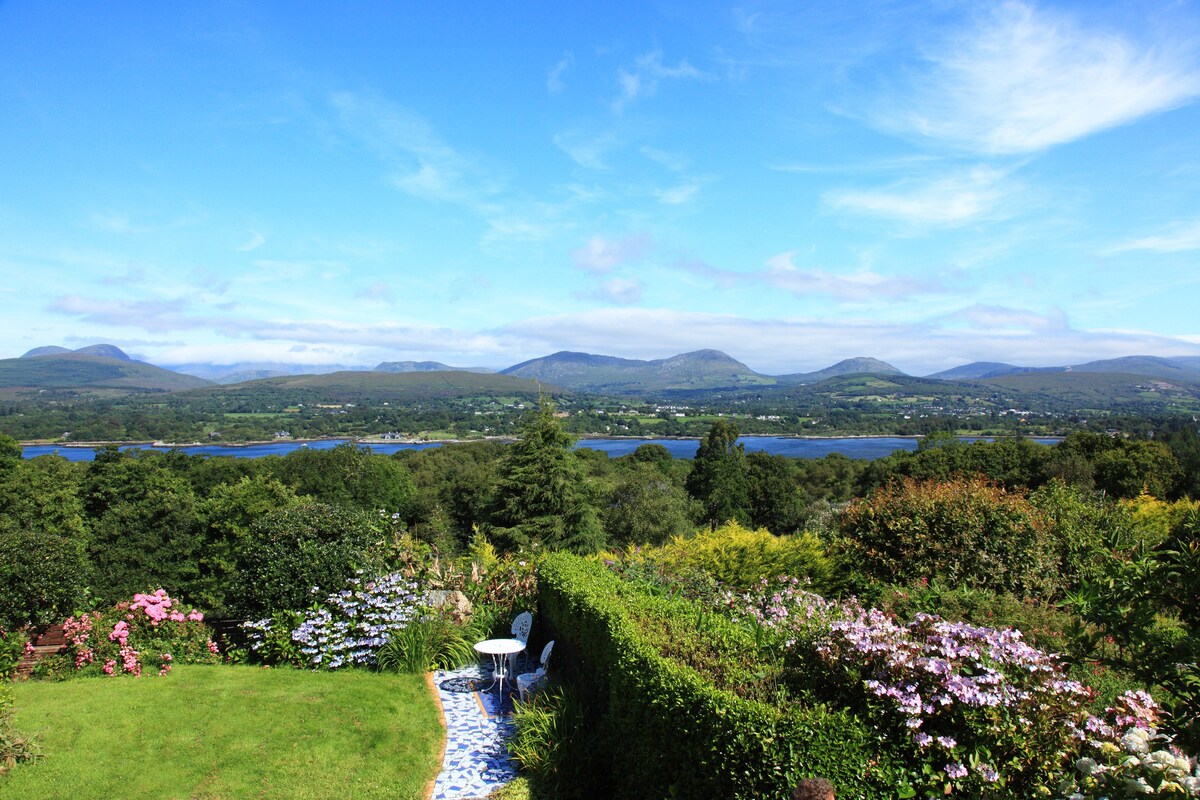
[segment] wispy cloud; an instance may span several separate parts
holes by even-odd
[[[955,31],[927,52],[925,64],[909,90],[898,93],[892,102],[882,101],[869,118],[882,129],[988,154],[1013,154],[1035,152],[1188,103],[1200,93],[1200,75],[1193,48],[1162,43],[1147,47],[1116,33],[1087,29],[1074,17],[1019,2],[1006,2],[987,7],[968,29]]]
[[[251,230],[251,237],[249,240],[235,248],[238,252],[249,252],[259,248],[266,242],[265,237],[257,231]]]
[[[152,229],[149,226],[134,224],[128,215],[111,212],[94,212],[90,218],[91,225],[95,228],[110,233],[125,235],[146,232]]]
[[[55,297],[46,307],[47,311],[74,317],[80,321],[96,325],[116,327],[133,327],[152,332],[161,332],[203,327],[204,323],[187,315],[188,302],[182,298],[162,300],[104,300],[73,295]]]
[[[798,296],[825,295],[841,301],[860,302],[872,300],[894,300],[942,290],[941,286],[933,279],[904,276],[887,276],[865,269],[846,275],[840,274],[817,268],[799,269],[793,264],[794,252],[785,252],[770,259],[767,263],[768,269],[755,274],[756,278]]]
[[[669,170],[675,172],[680,172],[686,169],[689,161],[687,157],[676,153],[665,151],[649,146],[642,146],[638,151],[645,157],[659,164]]]
[[[695,199],[704,185],[704,181],[698,179],[688,181],[666,189],[657,189],[653,191],[654,196],[662,203],[668,205],[680,205],[688,203]]]
[[[141,286],[145,284],[147,278],[147,274],[145,268],[140,266],[129,267],[125,272],[121,274],[102,277],[99,281],[100,285],[115,286]]]
[[[396,172],[391,179],[393,185],[400,190],[424,199],[471,204],[476,204],[498,191],[497,181],[488,171],[441,140],[427,120],[410,110],[380,99],[348,92],[336,92],[329,97],[343,130],[366,144]]]
[[[547,78],[547,91],[553,94],[559,93],[563,91],[565,87],[563,76],[574,65],[574,58],[572,53],[568,50],[563,56],[555,65],[551,70]]]
[[[644,285],[643,281],[635,277],[613,277],[591,290],[587,290],[576,293],[578,298],[592,299],[615,305],[634,305],[641,301]]]
[[[355,297],[361,299],[371,302],[389,306],[395,305],[396,301],[395,293],[390,285],[381,282],[377,282],[355,293]]]
[[[947,289],[940,281],[932,278],[909,276],[889,276],[864,268],[845,273],[819,268],[800,268],[795,265],[796,251],[787,251],[768,259],[764,269],[742,272],[714,266],[698,259],[684,258],[671,263],[670,267],[704,279],[723,289],[751,285],[766,286],[785,291],[798,297],[826,296],[838,301],[858,303],[874,300],[895,301],[921,295],[941,293]]]
[[[591,273],[609,273],[621,265],[642,260],[651,248],[651,241],[649,236],[643,233],[635,233],[616,239],[611,239],[600,236],[594,236],[583,246],[573,251],[572,256],[576,267]]]
[[[1167,253],[1196,250],[1200,249],[1200,220],[1177,223],[1164,233],[1135,239],[1108,248],[1103,252],[1110,254],[1132,251],[1147,251]]]
[[[1007,181],[1007,171],[981,166],[966,171],[931,179],[904,179],[883,188],[864,190],[840,189],[825,193],[823,201],[833,208],[860,214],[889,218],[917,225],[960,225],[1001,212],[1003,201],[1018,188]]]
[[[631,102],[655,95],[662,80],[699,79],[704,75],[685,59],[672,66],[663,63],[663,55],[661,50],[654,50],[637,58],[632,66],[622,67],[618,70],[618,83],[620,90],[617,98],[613,100],[611,107],[614,112],[621,113]]]
[[[954,326],[961,325],[976,330],[996,333],[1002,331],[1022,331],[1032,334],[1040,334],[1069,331],[1069,326],[1066,314],[1060,309],[1056,309],[1051,313],[1037,313],[1027,310],[1001,306],[982,304],[977,304],[943,316],[940,321]]]
[[[621,144],[615,135],[607,133],[598,134],[580,130],[572,130],[556,134],[553,138],[554,144],[580,166],[596,171],[607,171],[609,168],[605,160],[606,155]]]

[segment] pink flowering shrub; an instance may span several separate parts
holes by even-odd
[[[134,594],[132,602],[122,602],[107,610],[68,618],[64,623],[66,650],[59,658],[68,662],[70,667],[76,674],[120,675],[125,674],[140,677],[144,670],[151,670],[160,675],[166,675],[175,663],[217,663],[221,658],[201,611],[183,606],[161,589],[152,594]],[[39,666],[39,672],[53,673],[57,665],[43,661]]]
[[[918,614],[906,625],[876,609],[864,609],[856,600],[833,602],[806,590],[800,581],[781,577],[741,594],[727,593],[721,604],[731,616],[769,634],[787,654],[791,688],[796,697],[842,705],[869,719],[909,764],[912,785],[928,796],[944,795],[999,798],[1064,797],[1074,800],[1116,799],[1149,794],[1200,798],[1200,767],[1157,732],[1158,710],[1147,693],[1128,693],[1100,719],[1087,713],[1095,692],[1067,677],[1058,659],[1024,643],[1020,631],[949,622],[929,614]]]

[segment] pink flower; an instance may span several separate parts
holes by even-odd
[[[219,655],[219,651],[218,647],[215,642],[210,639],[207,642],[207,646],[210,652],[215,655]]]
[[[110,659],[105,662],[103,669],[105,674],[109,675],[113,675],[117,661]]]
[[[203,621],[204,617],[203,613],[197,610],[191,610],[187,615],[187,619],[191,621],[199,622]]]

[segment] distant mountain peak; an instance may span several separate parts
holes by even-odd
[[[69,354],[74,351],[64,347],[50,345],[34,348],[24,354],[19,358],[34,358],[48,356]]]
[[[455,367],[432,361],[401,361],[399,362],[382,362],[372,369],[377,372],[403,373],[416,372],[469,372],[481,374],[491,374],[493,370],[481,367]]]
[[[21,358],[34,358],[52,356],[60,356],[73,354],[106,358],[123,361],[133,361],[126,353],[116,346],[109,344],[96,344],[72,350],[57,346],[46,346],[35,348],[22,355]]]

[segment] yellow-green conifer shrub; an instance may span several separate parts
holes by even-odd
[[[675,537],[661,548],[660,561],[669,564],[702,568],[724,584],[740,588],[748,588],[762,579],[785,575],[801,578],[809,578],[818,590],[825,585],[832,573],[831,563],[819,538],[810,532],[787,536],[775,536],[765,529],[749,530],[733,520],[710,532],[702,532],[693,537]]]
[[[1188,512],[1200,507],[1200,502],[1183,498],[1174,502],[1167,502],[1155,497],[1144,487],[1141,493],[1135,499],[1124,499],[1119,502],[1129,513],[1136,526],[1140,539],[1150,545],[1155,545],[1166,539],[1172,528],[1182,520]]]

